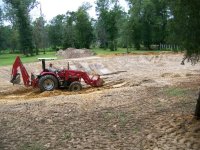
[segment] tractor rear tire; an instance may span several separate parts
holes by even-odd
[[[69,90],[74,92],[78,92],[78,91],[82,90],[82,86],[80,82],[76,81],[75,81],[71,83],[69,87]]]
[[[38,85],[40,89],[42,92],[45,91],[52,91],[57,88],[58,88],[58,82],[56,78],[54,76],[50,75],[44,75],[46,76],[42,76],[39,80],[39,84]]]

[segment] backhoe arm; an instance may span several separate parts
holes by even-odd
[[[19,76],[18,69],[19,68],[21,72],[23,81],[25,86],[29,86],[30,85],[30,81],[29,78],[30,78],[27,72],[27,71],[23,65],[21,61],[19,56],[17,56],[13,65],[11,77],[11,81],[10,82],[14,84],[16,83],[15,81],[18,76]]]

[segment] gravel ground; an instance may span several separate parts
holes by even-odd
[[[75,66],[78,64],[99,64],[111,74],[101,74],[105,82],[104,86],[99,88],[92,88],[85,85],[83,90],[77,93],[73,93],[66,90],[56,90],[52,92],[46,92],[40,93],[37,89],[25,88],[21,85],[13,86],[9,83],[11,67],[0,67],[0,75],[0,149],[16,150],[20,149],[25,150],[46,149],[50,150],[75,149],[104,149],[123,150],[127,149],[140,150],[147,149],[158,150],[162,149],[167,150],[200,149],[200,122],[194,119],[193,114],[200,83],[199,74],[199,65],[191,66],[189,63],[184,66],[180,65],[182,54],[169,54],[164,53],[156,55],[130,55],[106,57],[95,57],[80,59],[61,60],[54,62],[58,67],[66,66],[67,62]],[[30,72],[31,68],[35,67],[35,72],[39,72],[40,68],[40,62],[33,64],[25,64],[26,68]],[[96,72],[100,71],[98,67]]]

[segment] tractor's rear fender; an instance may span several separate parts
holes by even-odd
[[[57,79],[57,77],[56,73],[52,72],[41,72],[39,76],[38,77],[38,78],[42,76],[48,75],[52,75],[56,77]]]

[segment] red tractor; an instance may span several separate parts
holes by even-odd
[[[55,58],[40,58],[39,60],[43,61],[42,62],[42,71],[39,75],[35,76],[32,72],[30,77],[20,59],[21,58],[17,56],[12,69],[11,81],[10,82],[14,84],[19,84],[20,82],[20,73],[18,72],[19,68],[21,71],[23,82],[25,86],[29,86],[36,87],[40,88],[41,91],[51,91],[58,88],[67,88],[71,91],[80,91],[82,88],[81,79],[83,79],[85,83],[94,87],[99,87],[103,85],[103,81],[98,74],[90,78],[88,74],[86,72],[73,70],[69,70],[69,66],[68,64],[68,69],[58,70],[53,72],[47,69],[45,65],[45,60],[52,60]]]

